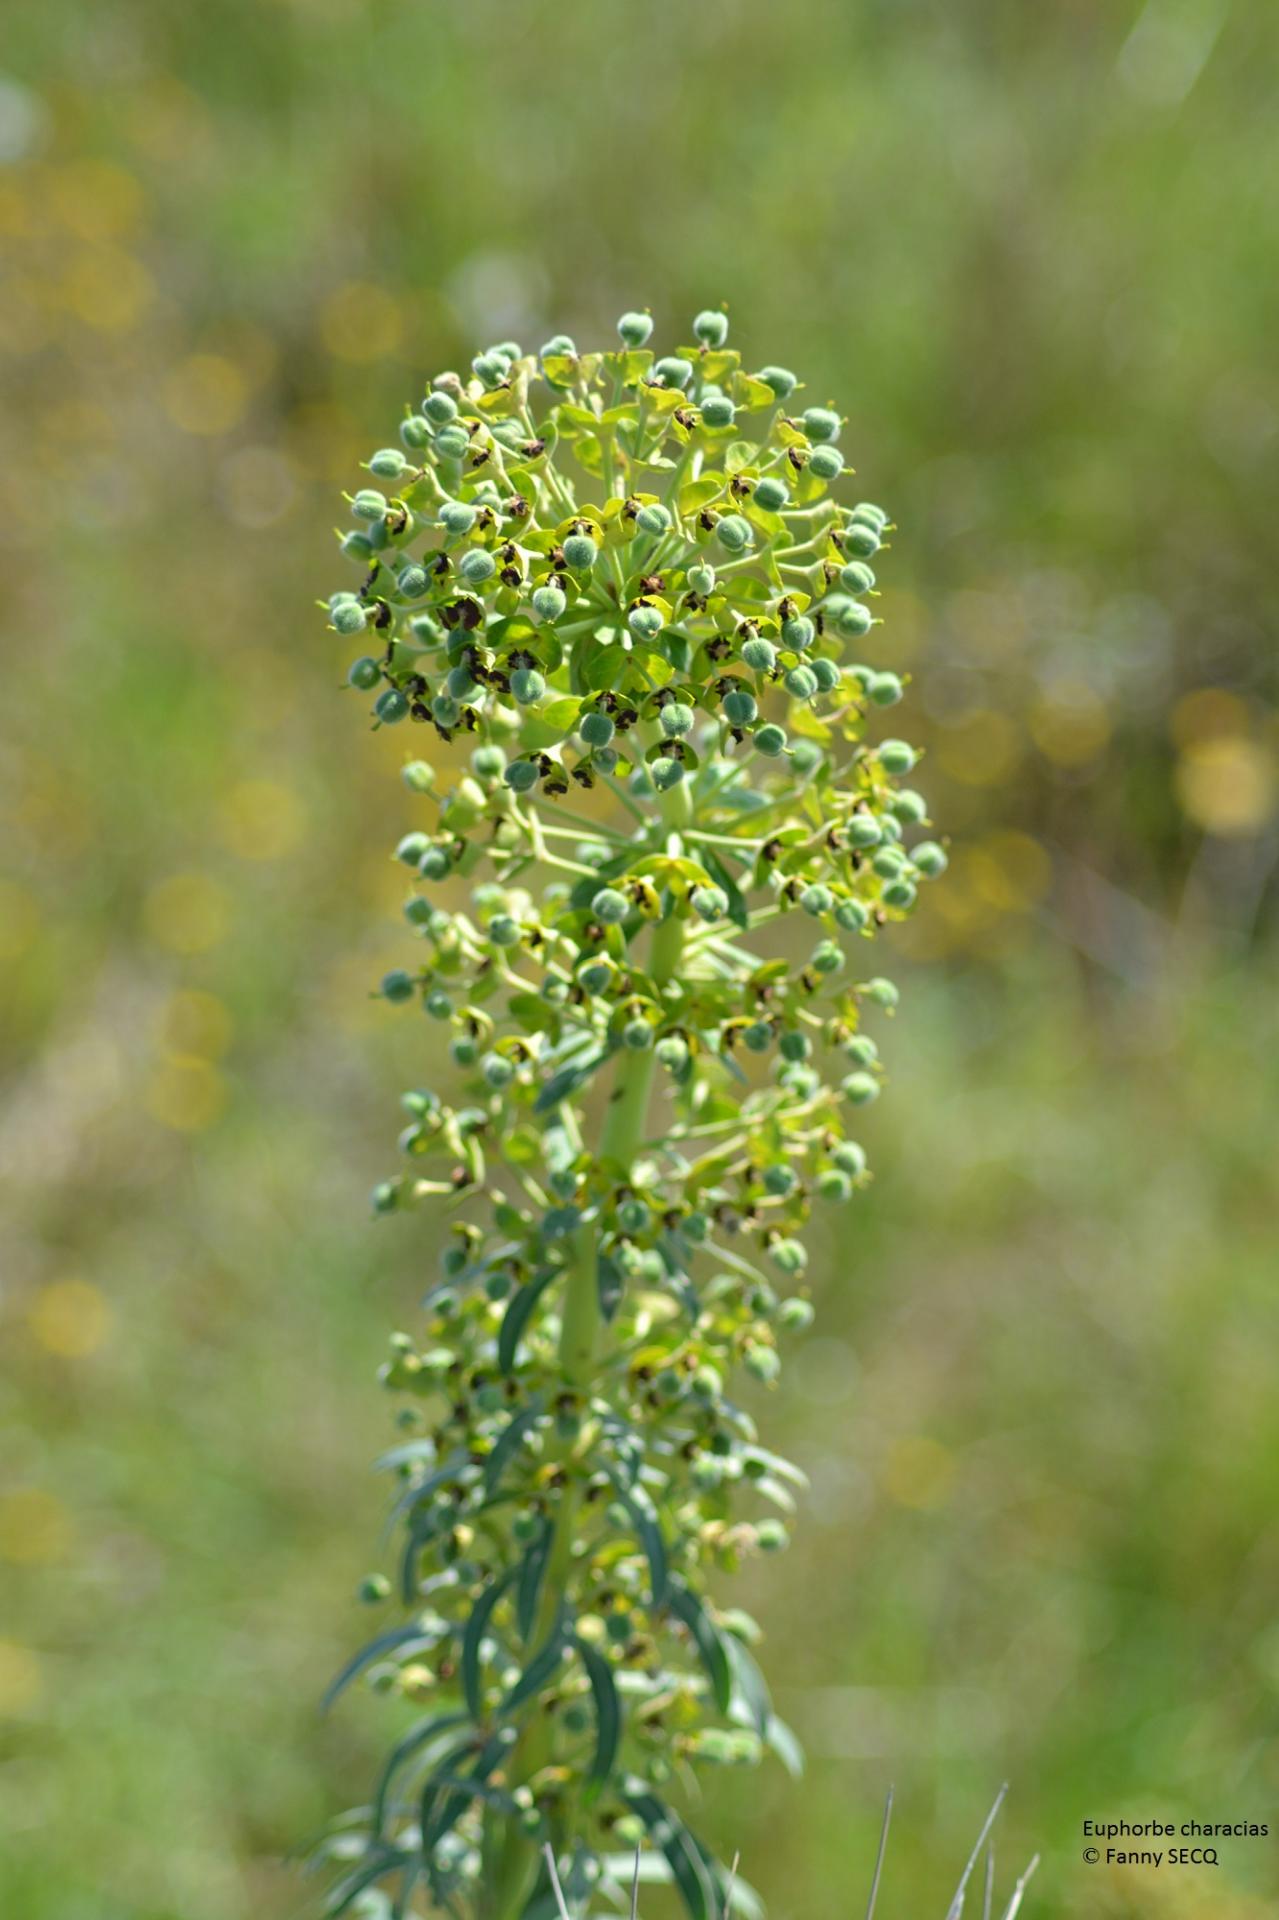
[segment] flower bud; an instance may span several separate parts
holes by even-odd
[[[651,335],[654,323],[651,315],[646,312],[630,311],[623,314],[618,320],[617,329],[619,335],[626,346],[633,349],[643,347]]]

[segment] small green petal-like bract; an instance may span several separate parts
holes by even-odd
[[[802,1475],[759,1443],[752,1407],[780,1374],[783,1340],[810,1324],[804,1231],[812,1208],[855,1205],[868,1165],[850,1127],[883,1085],[872,1025],[897,1005],[892,982],[866,973],[865,947],[947,863],[910,776],[916,751],[876,733],[905,684],[875,660],[872,559],[893,532],[881,508],[842,500],[841,414],[809,405],[788,369],[743,367],[723,311],[707,308],[671,351],[655,356],[648,313],[623,314],[617,347],[581,352],[562,334],[530,356],[506,340],[438,378],[365,464],[381,486],[356,489],[340,547],[348,584],[321,603],[342,645],[338,669],[377,725],[431,740],[430,757],[405,756],[397,860],[417,962],[387,972],[374,991],[399,1014],[416,1084],[404,1095],[399,1167],[372,1195],[380,1218],[426,1211],[421,1236],[438,1265],[416,1331],[394,1336],[382,1376],[400,1402],[398,1442],[386,1454],[398,1564],[359,1587],[379,1630],[339,1677],[397,1697],[403,1714],[366,1806],[337,1829],[332,1911],[510,1920],[554,1911],[541,1847],[555,1847],[578,1905],[623,1895],[615,1860],[645,1836],[695,1920],[721,1913],[727,1875],[689,1826],[684,1783],[699,1766],[795,1756],[751,1648],[759,1632],[721,1593],[743,1556],[783,1550]]]

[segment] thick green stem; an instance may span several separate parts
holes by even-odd
[[[598,1291],[596,1238],[591,1228],[580,1228],[575,1236],[565,1285],[559,1351],[566,1382],[579,1394],[587,1393],[595,1372],[602,1321]],[[536,1864],[535,1843],[501,1814],[489,1809],[484,1816],[484,1912],[487,1920],[516,1920],[531,1890]],[[648,1135],[648,1114],[655,1063],[653,1050],[624,1051],[617,1064],[598,1156],[629,1168]],[[540,1646],[552,1628],[571,1573],[577,1514],[581,1496],[580,1482],[571,1476],[563,1488],[555,1518],[555,1532],[530,1647]],[[683,925],[673,910],[655,927],[649,969],[659,989],[677,974],[684,943]],[[550,1760],[550,1725],[544,1717],[529,1724],[511,1757],[508,1774],[513,1782],[526,1781]],[[675,832],[691,823],[693,811],[687,784],[683,782],[659,800],[663,820]]]

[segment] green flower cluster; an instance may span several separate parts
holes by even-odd
[[[617,1890],[620,1854],[647,1836],[695,1920],[719,1911],[723,1870],[666,1797],[692,1766],[797,1756],[753,1656],[754,1622],[711,1601],[707,1577],[783,1544],[800,1474],[764,1446],[737,1395],[742,1378],[776,1379],[780,1335],[809,1324],[803,1229],[812,1205],[848,1203],[868,1174],[851,1122],[880,1089],[879,1053],[865,1017],[897,1004],[890,981],[862,974],[855,956],[944,866],[903,740],[869,737],[869,724],[902,697],[899,677],[844,656],[869,634],[885,512],[839,499],[841,416],[800,402],[796,377],[780,367],[743,371],[721,312],[705,312],[679,353],[655,357],[648,314],[623,315],[617,351],[581,354],[561,335],[530,356],[508,341],[477,355],[468,377],[440,374],[392,446],[373,454],[340,546],[362,578],[326,603],[334,630],[366,639],[348,679],[371,698],[375,723],[429,727],[467,767],[445,781],[416,757],[403,772],[423,816],[394,850],[413,878],[405,912],[423,956],[381,982],[387,1001],[421,1007],[468,1089],[461,1106],[424,1087],[404,1095],[403,1170],[375,1191],[379,1213],[446,1199],[455,1211],[420,1339],[397,1334],[385,1372],[408,1437],[382,1463],[399,1477],[400,1619],[347,1667],[422,1709],[388,1759],[369,1812],[339,1835],[335,1914],[383,1889],[398,1914],[420,1897],[509,1920],[545,1900],[544,1840],[562,1857],[570,1898]]]

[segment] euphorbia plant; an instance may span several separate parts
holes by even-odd
[[[348,672],[381,726],[419,723],[445,745],[445,775],[415,757],[402,770],[420,818],[398,843],[421,959],[386,976],[381,992],[428,1018],[406,1043],[445,1084],[405,1094],[404,1169],[375,1191],[379,1213],[423,1206],[442,1269],[417,1336],[394,1335],[385,1384],[404,1398],[403,1440],[382,1463],[398,1476],[396,1618],[348,1665],[414,1709],[366,1807],[341,1830],[335,1913],[376,1887],[375,1911],[439,1905],[504,1920],[548,1906],[543,1844],[555,1848],[570,1900],[620,1890],[619,1860],[643,1840],[698,1920],[719,1909],[723,1870],[674,1805],[702,1764],[798,1758],[755,1661],[756,1625],[722,1603],[718,1580],[754,1551],[780,1548],[801,1475],[760,1441],[742,1387],[777,1378],[779,1335],[808,1326],[803,1231],[811,1206],[848,1203],[867,1175],[849,1120],[879,1091],[878,1051],[865,1017],[897,1003],[889,981],[863,975],[866,943],[945,862],[935,841],[908,845],[925,803],[901,782],[916,756],[870,724],[902,695],[898,677],[845,657],[873,628],[874,563],[888,525],[878,506],[846,503],[839,413],[803,403],[784,368],[743,371],[720,311],[694,321],[695,345],[656,358],[647,314],[624,315],[618,351],[581,354],[561,336],[530,357],[508,342],[478,355],[467,378],[444,372],[369,467],[341,547],[363,578],[327,602],[332,628],[369,646]],[[367,1597],[392,1601],[390,1581],[371,1576]]]

